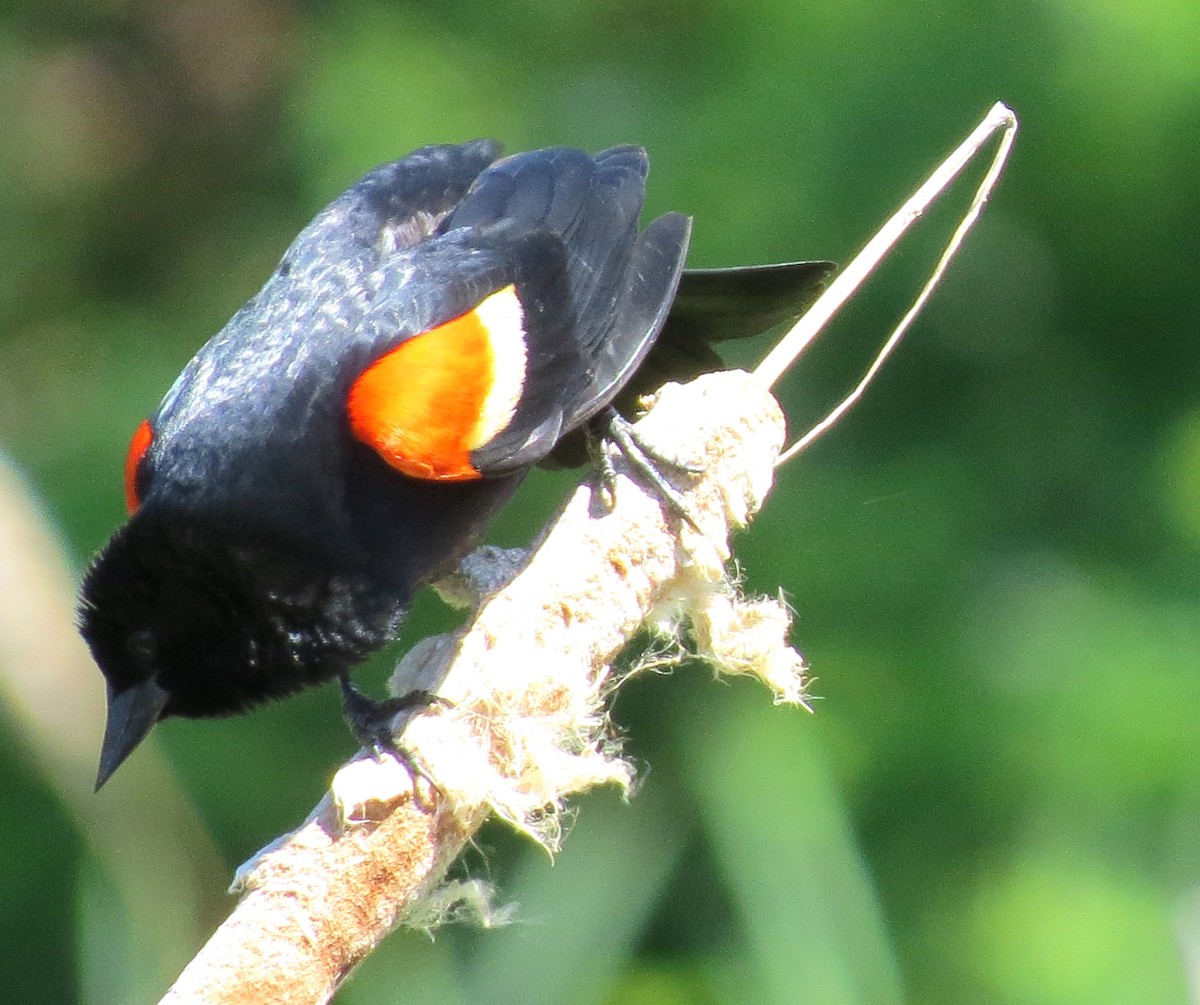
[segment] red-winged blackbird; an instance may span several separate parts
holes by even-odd
[[[103,783],[161,718],[225,715],[339,676],[353,702],[347,671],[395,635],[415,590],[446,572],[470,548],[531,467],[611,417],[617,394],[720,366],[709,342],[758,332],[802,311],[833,269],[823,262],[731,270],[683,271],[691,220],[670,212],[638,230],[648,164],[644,150],[618,146],[593,157],[574,149],[548,149],[500,159],[494,142],[477,141],[457,146],[429,146],[372,171],[320,213],[298,236],[267,283],[192,360],[133,438],[125,470],[130,516],[90,567],[82,586],[81,629],[108,683],[108,716],[96,787]]]

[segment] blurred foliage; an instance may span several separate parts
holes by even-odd
[[[555,865],[500,828],[488,829],[468,866],[522,906],[510,929],[394,935],[338,997],[342,1001],[643,1003],[810,1002],[1160,1003],[1200,1000],[1200,660],[1200,311],[1189,291],[1200,252],[1195,136],[1200,132],[1200,8],[1191,0],[798,4],[791,0],[532,0],[526,3],[323,3],[312,0],[55,0],[0,5],[0,448],[25,468],[80,567],[122,518],[119,470],[127,436],[196,348],[253,292],[305,220],[367,168],[425,143],[494,134],[511,148],[641,142],[654,160],[648,210],[695,214],[694,264],[846,257],[998,97],[1021,114],[1024,129],[1002,189],[941,292],[864,404],[788,470],[738,554],[751,589],[787,592],[798,613],[795,635],[816,673],[816,715],[774,708],[754,686],[715,687],[701,669],[633,683],[616,707],[649,782],[629,807],[605,795],[580,801],[578,826]],[[0,970],[9,1001],[141,1001],[168,981],[130,947],[161,920],[133,913],[81,810],[71,812],[11,715],[4,739]],[[156,742],[230,867],[301,818],[350,744],[329,688],[231,721],[166,724]],[[781,395],[797,430],[838,398],[905,307],[954,217],[950,206],[935,212],[785,384]],[[568,482],[538,475],[494,532],[506,544],[525,540]],[[152,791],[125,831],[138,855],[159,836]],[[445,628],[451,617],[426,597],[412,614],[405,641]],[[220,896],[161,887],[163,903]],[[99,676],[81,681],[102,714]]]

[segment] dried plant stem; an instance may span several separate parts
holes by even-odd
[[[776,345],[754,372],[770,388],[789,369],[897,242],[977,155],[990,138],[999,132],[1002,137],[992,161],[969,206],[928,279],[912,305],[885,342],[860,382],[828,415],[779,455],[778,464],[788,461],[836,423],[858,401],[926,303],[967,234],[977,220],[998,181],[1015,140],[1018,121],[1012,110],[998,101],[980,123],[876,233],[810,309]]]
[[[724,572],[729,532],[748,521],[768,491],[783,432],[782,414],[762,385],[744,374],[724,373],[665,388],[638,430],[654,442],[670,444],[686,460],[704,461],[705,473],[683,493],[704,533],[675,522],[622,473],[612,513],[595,514],[588,489],[578,491],[515,577],[483,604],[473,622],[456,636],[422,646],[418,655],[453,705],[413,719],[405,743],[441,791],[413,799],[409,777],[391,761],[354,761],[336,777],[332,791],[301,828],[272,844],[241,869],[239,883],[245,894],[233,913],[180,977],[164,1002],[326,1002],[352,967],[397,923],[430,924],[445,908],[444,872],[486,816],[496,811],[553,848],[558,810],[567,795],[599,783],[629,781],[629,769],[606,736],[603,705],[613,658],[648,617],[672,625],[687,618],[700,645],[734,672],[754,672],[771,681],[780,700],[798,700],[800,658],[786,646],[787,617],[771,618],[761,602],[746,605],[730,591]]]

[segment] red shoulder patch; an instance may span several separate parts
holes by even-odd
[[[127,452],[124,469],[124,488],[127,511],[130,515],[138,508],[140,501],[137,488],[137,480],[141,462],[153,441],[153,430],[148,420],[143,420],[134,433]]]
[[[486,298],[472,310],[437,327],[415,335],[373,363],[351,386],[347,406],[352,434],[378,452],[387,463],[408,476],[429,480],[467,480],[482,477],[470,460],[470,453],[491,439],[510,423],[523,389],[525,362],[523,315],[514,287],[510,285]]]

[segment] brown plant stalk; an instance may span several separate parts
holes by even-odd
[[[755,673],[772,685],[778,701],[802,701],[801,658],[786,644],[787,612],[774,600],[742,600],[726,577],[729,533],[748,522],[768,492],[785,429],[782,414],[761,383],[744,373],[723,373],[664,388],[638,432],[703,468],[703,474],[679,482],[700,531],[669,515],[619,468],[616,503],[611,512],[598,511],[588,487],[579,489],[514,572],[511,553],[482,552],[465,565],[464,577],[486,597],[468,626],[452,636],[426,641],[407,657],[450,704],[413,717],[404,735],[405,745],[433,785],[413,782],[398,762],[360,757],[339,771],[328,794],[304,824],[260,852],[238,872],[239,903],[162,1001],[325,1003],[354,966],[397,924],[429,925],[448,914],[465,889],[443,884],[445,872],[489,814],[496,813],[552,848],[557,844],[559,813],[568,795],[602,783],[628,784],[632,774],[606,728],[605,697],[613,686],[611,664],[629,638],[648,622],[676,636],[686,624],[694,648],[726,672]]]

